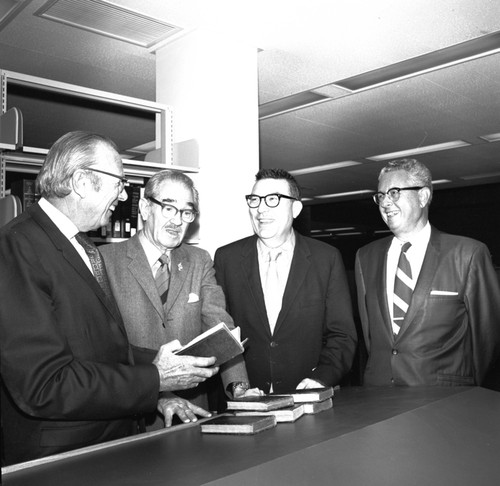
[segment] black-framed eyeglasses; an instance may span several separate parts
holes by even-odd
[[[180,212],[181,221],[188,223],[193,222],[198,212],[194,209],[179,209],[172,205],[165,203],[159,201],[153,197],[147,197],[150,201],[160,206],[161,206],[162,215],[166,218],[171,219],[175,218],[175,216]]]
[[[91,168],[93,167],[88,167],[84,169],[87,170],[107,175],[116,178],[120,180],[120,192],[122,192],[124,188],[124,187],[128,187],[130,185],[129,181],[126,177],[115,174],[105,171],[99,169]]]
[[[405,187],[401,188],[397,187],[390,188],[387,192],[377,192],[373,195],[373,199],[376,204],[379,205],[383,204],[386,196],[393,202],[398,201],[400,196],[400,191],[411,190],[417,191],[427,186],[412,186],[410,187]]]
[[[284,198],[292,200],[298,200],[296,198],[278,193],[273,193],[265,196],[260,196],[253,194],[247,195],[245,196],[247,203],[250,208],[258,208],[263,200],[268,207],[273,208],[277,207],[280,203],[281,198]]]

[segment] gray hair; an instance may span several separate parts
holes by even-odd
[[[93,133],[82,131],[73,131],[61,136],[52,146],[47,155],[36,180],[37,191],[42,196],[48,198],[62,198],[68,196],[71,192],[70,180],[77,169],[86,169],[97,162],[96,156],[97,148],[103,145],[108,147],[116,152],[116,158],[121,162],[116,144],[110,138]],[[98,190],[99,179],[96,175],[92,174],[92,182]]]

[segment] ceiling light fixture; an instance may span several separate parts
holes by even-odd
[[[293,170],[289,171],[290,175],[297,176],[307,174],[321,172],[341,168],[356,165],[360,165],[360,162],[350,161],[343,161],[339,162],[317,166],[301,169]]]
[[[435,185],[446,183],[450,183],[452,181],[450,180],[444,179],[440,179],[438,180],[432,180],[432,184]]]
[[[470,143],[460,140],[431,145],[389,153],[375,156],[367,157],[366,159],[377,162],[382,161],[406,157],[422,154],[457,148],[463,147],[472,145]]]
[[[261,120],[278,115],[280,115],[292,111],[310,106],[330,100],[332,98],[310,91],[305,91],[259,105],[259,119]]]
[[[478,174],[467,176],[462,176],[461,179],[464,180],[471,180],[480,179],[491,178],[500,176],[500,172],[493,172],[489,173],[486,173]]]
[[[354,191],[338,193],[323,195],[321,195],[315,196],[315,199],[323,199],[340,197],[347,196],[366,194],[370,194],[374,192],[373,190],[357,190],[359,191]]]
[[[488,142],[495,142],[500,141],[500,133],[494,133],[492,134],[480,136],[478,137],[481,139]]]

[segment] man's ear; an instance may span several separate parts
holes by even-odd
[[[81,199],[85,199],[88,193],[91,186],[91,182],[88,177],[83,170],[77,169],[73,174],[69,182],[71,188],[74,193],[78,195]]]
[[[292,206],[292,210],[293,218],[295,219],[300,213],[302,211],[303,205],[301,201],[293,201]]]
[[[145,222],[149,217],[151,209],[151,205],[145,198],[141,198],[139,201],[139,211],[142,218]]]
[[[431,196],[431,192],[429,187],[424,187],[423,188],[419,190],[419,202],[421,207],[423,208],[427,206],[429,202]]]

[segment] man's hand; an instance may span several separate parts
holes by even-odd
[[[207,358],[188,356],[177,356],[171,352],[180,346],[177,340],[166,344],[161,347],[152,363],[157,367],[160,378],[160,391],[169,391],[189,389],[195,387],[200,383],[213,376],[218,372],[219,368],[214,365],[216,358],[211,356]]]
[[[301,389],[322,388],[326,386],[321,383],[311,379],[307,378],[305,378],[297,385],[296,389],[300,390]]]
[[[196,415],[204,417],[210,417],[211,413],[197,406],[186,400],[179,397],[172,396],[167,398],[160,398],[158,402],[157,409],[164,417],[165,427],[171,427],[173,416],[176,415],[185,423],[195,422],[198,420]]]
[[[265,395],[263,391],[257,388],[253,388],[246,390],[238,388],[236,388],[234,392],[234,398],[240,398],[254,396],[260,396]]]

